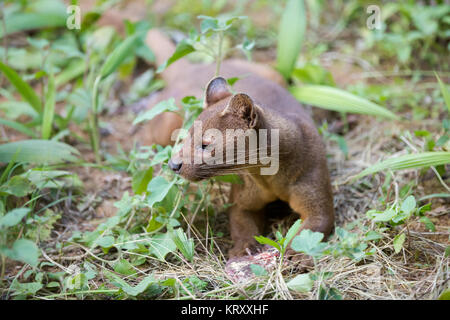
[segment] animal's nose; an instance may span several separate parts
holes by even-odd
[[[179,172],[182,166],[182,165],[181,161],[180,163],[173,162],[171,158],[168,163],[169,168],[175,172]]]

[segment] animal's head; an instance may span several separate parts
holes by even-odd
[[[249,96],[243,93],[232,94],[225,79],[220,76],[210,81],[205,91],[205,107],[188,133],[179,152],[173,155],[169,162],[169,167],[175,172],[189,180],[196,181],[215,176],[233,173],[245,167],[255,165],[254,159],[250,155],[257,150],[257,133],[260,117],[260,111]]]

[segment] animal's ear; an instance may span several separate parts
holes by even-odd
[[[232,94],[229,89],[227,82],[223,77],[216,77],[211,80],[208,84],[206,88],[205,97],[205,107],[207,107],[231,95]]]
[[[227,107],[224,109],[223,114],[225,114],[229,112],[234,114],[238,116],[247,121],[249,128],[253,128],[256,127],[258,120],[258,113],[257,108],[254,103],[252,99],[246,94],[242,93],[238,93],[233,96],[230,101]]]

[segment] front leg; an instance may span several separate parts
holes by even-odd
[[[229,252],[230,258],[242,256],[247,254],[247,248],[251,251],[256,247],[257,243],[254,237],[262,234],[265,223],[265,216],[263,210],[251,211],[242,209],[237,204],[231,208],[229,217],[230,219],[230,227],[231,237],[234,243],[233,248]]]
[[[291,187],[290,190],[289,205],[300,217],[302,221],[301,227],[299,233],[303,230],[308,229],[315,232],[320,232],[324,234],[324,240],[330,235],[334,228],[334,212],[332,192],[330,183],[326,176],[316,174],[309,177],[298,184]]]
[[[255,247],[257,243],[254,237],[262,234],[266,223],[265,206],[277,198],[268,192],[260,188],[251,180],[247,177],[242,177],[244,184],[242,185],[234,184],[232,187],[230,200],[233,204],[229,212],[230,226],[231,237],[234,243],[233,247],[229,252],[230,257],[234,257],[246,255],[246,249],[251,249]]]

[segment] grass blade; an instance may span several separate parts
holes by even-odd
[[[306,17],[304,4],[303,0],[289,0],[287,3],[280,21],[277,50],[277,62],[276,67],[279,71],[286,79],[290,77],[301,49],[306,28]]]
[[[20,94],[24,100],[25,100],[39,113],[41,112],[42,108],[40,99],[30,85],[21,79],[19,75],[12,69],[0,61],[0,70],[17,90]]]
[[[447,85],[443,83],[437,73],[435,71],[435,75],[439,83],[442,95],[443,95],[445,103],[447,107],[448,112],[450,113],[450,93],[446,86]]]
[[[36,135],[31,129],[20,123],[13,121],[5,119],[0,118],[0,125],[3,125],[11,128],[28,136],[34,138],[36,137]]]
[[[58,163],[66,161],[76,161],[79,153],[76,149],[64,143],[48,140],[43,140],[33,139],[31,140],[24,140],[0,145],[0,162],[7,163],[13,160],[17,162],[24,162],[37,164]]]
[[[326,109],[341,112],[364,114],[383,117],[391,119],[400,119],[394,113],[370,101],[343,90],[327,86],[315,85],[306,85],[304,86],[291,88],[291,92],[300,102]]]
[[[352,179],[355,180],[371,174],[389,169],[392,170],[401,170],[405,169],[418,168],[450,164],[450,152],[445,152],[437,151],[435,152],[427,152],[416,154],[409,154],[393,158],[387,159],[376,164],[364,170]]]
[[[51,135],[55,106],[55,96],[56,92],[55,85],[55,80],[53,74],[50,74],[49,78],[45,104],[44,108],[44,112],[42,126],[42,139],[49,139]]]
[[[168,66],[190,53],[195,51],[195,48],[186,40],[181,40],[177,45],[175,51],[170,58],[158,67],[157,72],[158,73],[160,73],[165,70]]]
[[[108,57],[102,66],[100,72],[101,80],[107,77],[114,72],[127,57],[129,57],[132,52],[136,47],[143,35],[142,31],[135,34],[129,37],[114,49],[112,53]]]

